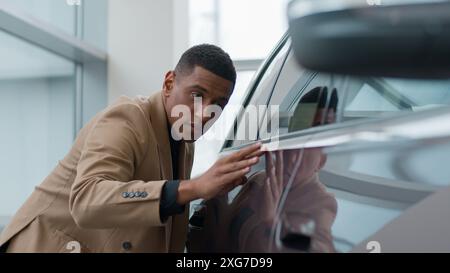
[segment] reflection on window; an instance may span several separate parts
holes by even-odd
[[[338,99],[337,90],[333,89],[329,102],[328,99],[328,91],[327,87],[315,87],[301,98],[294,111],[292,116],[289,121],[288,132],[298,131],[322,125],[331,124],[335,122]]]
[[[423,80],[380,78],[358,78],[348,77],[349,82],[347,92],[347,96],[344,109],[344,120],[348,120],[358,118],[380,118],[407,111],[418,111],[450,105],[450,80]]]
[[[75,5],[69,5],[66,0],[7,0],[6,2],[24,11],[23,12],[28,14],[53,25],[72,35],[75,35],[75,17],[77,6]]]
[[[388,100],[383,97],[383,94],[380,94],[376,89],[365,83],[356,95],[347,106],[345,110],[354,112],[357,111],[385,111],[383,112],[391,111],[396,111],[400,110],[392,103]]]
[[[293,56],[290,55],[286,65],[284,67],[278,80],[273,94],[271,98],[270,105],[279,105],[280,113],[280,128],[279,133],[280,135],[303,130],[313,127],[335,123],[337,119],[337,111],[339,100],[338,90],[335,88],[329,89],[331,85],[333,76],[325,74],[314,74],[303,70],[293,64]]]
[[[375,206],[349,200],[337,198],[338,206],[338,213],[335,221],[332,227],[332,231],[334,239],[334,243],[335,247],[338,252],[348,252],[355,246],[373,234],[389,222],[401,214],[402,210],[400,209],[394,209]]]
[[[0,150],[0,217],[13,215],[19,207],[31,193],[34,187],[39,184],[69,149],[74,137],[75,90],[74,71],[74,64],[70,62],[3,32],[0,32],[0,94],[0,115],[1,119]]]

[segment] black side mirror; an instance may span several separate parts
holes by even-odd
[[[382,5],[369,5],[369,0],[329,0],[325,1],[309,0],[297,0],[291,2],[288,7],[289,31],[292,41],[294,53],[299,64],[308,69],[326,72],[345,74],[411,78],[450,78],[450,1],[429,1],[422,3],[412,2],[408,4],[383,5],[383,0],[378,0]]]

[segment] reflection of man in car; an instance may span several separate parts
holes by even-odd
[[[289,132],[297,131],[326,124],[335,123],[338,100],[337,90],[333,88],[327,107],[328,91],[326,87],[315,87],[302,97],[295,110],[289,123]]]
[[[191,251],[274,252],[297,251],[334,252],[331,229],[337,210],[337,204],[335,198],[329,194],[319,180],[318,171],[325,165],[326,157],[320,148],[298,149],[270,152],[266,153],[266,169],[252,175],[237,196],[229,206],[225,198],[210,200],[207,204],[206,218],[201,236],[191,233],[191,241],[203,239],[203,245],[196,249],[192,246]],[[300,100],[290,121],[289,131],[293,131],[334,122],[337,105],[337,93],[334,89],[327,106],[327,89],[318,87],[313,89]],[[312,229],[309,234],[305,234],[303,229],[308,226]],[[304,238],[308,241],[306,248]]]

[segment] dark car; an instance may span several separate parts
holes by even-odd
[[[251,171],[246,184],[234,190],[227,196],[205,201],[198,205],[190,221],[190,230],[187,247],[190,252],[450,252],[450,80],[442,77],[391,77],[361,73],[319,72],[299,66],[292,47],[290,35],[286,34],[258,70],[245,95],[244,108],[236,118],[235,124],[223,146],[221,154],[237,150],[256,141],[262,141],[269,151]],[[247,133],[249,122],[247,109],[262,105],[268,107],[258,121],[256,134]],[[270,128],[265,121],[271,120],[270,106],[278,106],[277,128]],[[244,139],[236,137],[239,131],[247,132]]]

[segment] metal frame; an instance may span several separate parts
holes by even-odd
[[[83,2],[75,11],[75,27],[74,31],[75,35],[71,35],[59,29],[55,26],[31,15],[17,8],[4,0],[0,0],[0,29],[12,35],[66,59],[74,63],[74,84],[75,118],[74,122],[75,126],[75,131],[74,139],[83,122],[83,92],[85,91],[84,72],[84,68],[85,64],[100,63],[107,63],[107,53],[102,50],[87,43],[82,40],[84,27],[83,23],[84,19],[84,7]]]
[[[12,6],[3,0],[0,0],[0,29],[1,29],[13,35],[45,49],[65,58],[78,63],[84,63],[90,61],[101,61],[105,62],[107,59],[107,54],[103,51],[83,41],[77,37],[68,34],[54,26],[30,15]]]
[[[263,60],[261,59],[246,59],[242,60],[234,60],[233,62],[235,67],[237,71],[255,71],[260,67],[263,62]]]

